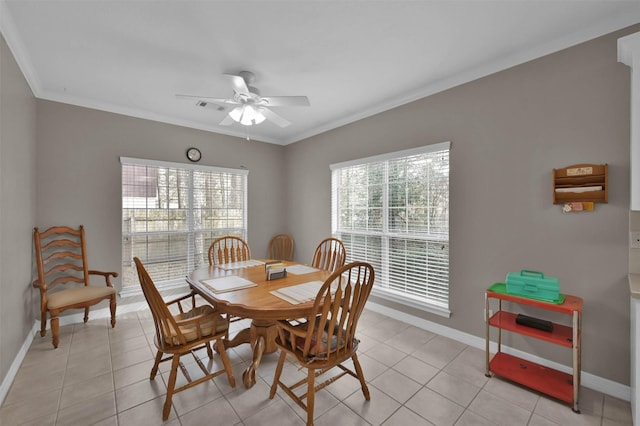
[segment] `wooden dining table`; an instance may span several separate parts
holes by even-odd
[[[275,339],[277,335],[276,321],[280,320],[305,317],[313,307],[313,300],[295,304],[273,294],[271,292],[282,288],[315,281],[325,281],[332,273],[328,271],[315,269],[309,273],[295,274],[288,271],[284,278],[270,280],[266,278],[265,264],[262,262],[256,266],[236,267],[225,265],[216,265],[197,268],[187,277],[187,281],[193,290],[223,313],[251,319],[250,327],[241,330],[231,339],[224,342],[227,349],[241,344],[250,343],[253,351],[253,361],[243,373],[243,382],[246,388],[252,387],[256,382],[255,375],[263,354],[274,353],[277,349]],[[216,293],[210,285],[215,279],[230,276],[240,277],[256,285],[251,287]],[[298,264],[294,262],[283,262],[287,268]]]

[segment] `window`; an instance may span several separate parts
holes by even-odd
[[[376,274],[374,291],[383,297],[448,316],[449,308],[449,142],[332,165],[332,233],[344,242],[347,253],[347,261],[366,261],[374,266]]]
[[[246,239],[247,229],[247,181],[248,171],[128,158],[121,158],[122,170],[122,280],[124,292],[140,290],[133,257],[139,257],[158,286],[184,283],[185,276],[194,268],[208,264],[208,249],[213,239],[225,235],[235,235]]]

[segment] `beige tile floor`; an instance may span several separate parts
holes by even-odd
[[[560,425],[631,425],[630,403],[585,388],[581,389],[581,414],[573,413],[567,405],[494,377],[490,379],[484,376],[484,352],[480,350],[365,309],[359,327],[359,356],[371,393],[371,402],[365,401],[357,381],[347,376],[316,394],[315,425],[526,425],[537,426]],[[168,362],[161,366],[161,374],[150,382],[149,375],[155,352],[152,341],[153,327],[149,311],[140,303],[126,305],[121,300],[116,328],[111,329],[107,319],[90,320],[87,324],[68,325],[61,328],[61,341],[58,349],[52,349],[49,332],[44,339],[37,335],[0,410],[0,424],[4,426],[23,425],[136,425],[159,425],[166,391]],[[229,351],[238,387],[232,389],[223,375],[174,396],[172,411],[166,425],[278,425],[304,425],[305,414],[280,390],[272,401],[268,397],[278,354],[265,355],[258,371],[257,385],[247,390],[241,383],[242,372],[251,360],[250,348],[244,345]],[[287,364],[282,377],[292,379],[303,373],[292,364]]]

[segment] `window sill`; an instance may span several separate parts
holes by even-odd
[[[401,295],[391,291],[373,287],[371,294],[374,296],[417,309],[433,314],[447,318],[451,318],[451,312],[449,309],[430,304],[426,302]]]

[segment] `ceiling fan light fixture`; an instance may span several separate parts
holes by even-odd
[[[251,105],[246,105],[242,121],[241,119],[241,124],[248,125],[256,124],[256,125],[261,123],[265,120],[265,116],[255,107]]]
[[[244,106],[237,106],[239,107],[235,107],[231,112],[230,110],[229,115],[234,121],[239,122],[240,122],[242,117],[243,111]]]
[[[228,115],[235,121],[243,125],[248,126],[254,125],[262,123],[265,119],[265,117],[260,110],[251,105],[245,104],[233,109]]]
[[[309,99],[305,96],[272,96],[262,97],[259,90],[251,85],[255,78],[253,74],[243,70],[239,75],[229,74],[223,74],[230,80],[233,91],[233,98],[221,98],[205,97],[197,95],[175,95],[180,98],[197,99],[197,106],[214,109],[220,112],[231,111],[218,123],[223,126],[227,126],[238,123],[244,126],[257,125],[267,120],[282,128],[289,126],[291,123],[272,110],[271,107],[310,107]]]

